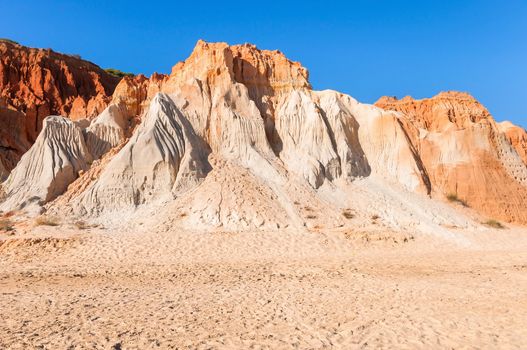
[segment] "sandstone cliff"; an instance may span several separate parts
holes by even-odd
[[[110,105],[82,131],[86,152],[81,156],[86,162],[97,159],[86,172],[68,178],[69,187],[61,197],[46,204],[47,211],[83,216],[115,218],[115,211],[141,217],[155,217],[159,221],[188,228],[241,229],[297,227],[340,227],[353,224],[348,217],[378,218],[391,229],[402,227],[453,235],[443,227],[467,227],[475,223],[459,213],[464,209],[444,204],[446,195],[455,194],[484,216],[527,224],[527,169],[522,160],[523,134],[497,125],[485,108],[469,95],[449,92],[424,100],[382,98],[376,106],[360,103],[351,97],[335,91],[314,91],[309,83],[307,70],[299,63],[288,60],[280,51],[260,50],[249,44],[233,46],[199,41],[188,59],[175,65],[170,75],[126,77],[117,86]],[[40,155],[42,147],[39,143],[32,152]]]
[[[430,177],[434,194],[439,197],[456,196],[470,206],[490,216],[510,221],[527,222],[527,168],[523,160],[525,150],[521,132],[509,127],[509,134],[503,133],[502,129],[483,106],[471,96],[465,93],[453,92],[443,92],[432,98],[416,100],[408,96],[400,100],[384,97],[375,104],[384,109],[401,112],[403,118],[408,118],[409,123],[417,127],[420,132],[412,134],[412,142],[416,147],[426,170]]]
[[[36,139],[42,127],[42,120],[52,114],[67,116],[73,119],[92,118],[102,112],[110,101],[113,92],[120,79],[109,74],[97,66],[74,56],[57,53],[49,49],[40,49],[30,48],[6,41],[0,41],[0,132],[2,133],[0,141],[0,160],[7,169],[11,170]]]
[[[204,176],[203,172],[205,159],[202,151],[198,148],[196,136],[173,103],[166,95],[158,94],[153,100],[142,123],[127,143],[106,166],[100,175],[99,179],[82,194],[79,200],[82,212],[90,214],[119,209],[123,207],[135,206],[146,203],[155,199],[165,198],[172,199],[174,193],[187,186],[187,182],[196,183],[198,179]]]
[[[112,97],[112,104],[120,105],[127,116],[132,119],[140,116],[148,109],[149,103],[156,93],[160,92],[162,85],[168,76],[162,74],[154,73],[150,78],[146,78],[144,75],[140,74],[134,77],[124,77],[116,87]]]
[[[507,121],[505,121],[498,124],[499,130],[504,133],[508,140],[522,159],[527,166],[527,132],[526,130]]]
[[[168,200],[167,195],[175,197],[175,203],[193,211],[184,220],[190,225],[242,227],[279,227],[302,224],[311,214],[294,203],[306,203],[306,207],[326,210],[326,219],[332,220],[332,225],[342,225],[341,208],[343,200],[328,207],[327,201],[321,198],[312,190],[335,191],[357,179],[371,177],[406,190],[426,194],[430,193],[430,183],[405,130],[396,115],[373,106],[361,104],[352,98],[334,91],[315,92],[311,89],[306,69],[277,51],[260,50],[251,45],[230,46],[224,43],[207,43],[200,41],[188,59],[176,65],[169,76],[125,78],[116,89],[112,103],[124,107],[128,114],[143,115],[138,120],[141,124],[130,141],[101,171],[98,179],[91,183],[81,177],[68,194],[73,211],[81,214],[110,212],[119,207],[133,208]],[[187,186],[176,186],[178,191],[170,190],[177,178],[189,178],[179,165],[182,151],[169,151],[164,146],[158,151],[140,140],[156,139],[155,146],[182,142],[179,137],[164,137],[173,134],[169,115],[177,115],[189,134],[195,135],[191,154],[210,154],[211,164],[206,161],[193,161],[186,167],[196,174]],[[247,187],[241,192],[226,192],[219,203],[198,203],[185,195],[191,189],[192,198],[211,196],[215,188],[226,188],[226,181],[245,183]],[[167,107],[172,100],[174,112],[163,114],[158,126],[142,136],[152,122],[152,112],[142,113],[148,108],[158,108],[161,100]],[[257,212],[259,208],[242,205],[247,211],[242,215],[239,203],[265,203],[272,215]],[[136,157],[138,141],[151,157]],[[162,190],[156,189],[160,182],[152,183],[144,169],[157,181],[163,180]],[[171,177],[157,172],[169,166]],[[237,177],[246,168],[252,177]],[[179,155],[171,162],[165,157],[173,153]],[[268,192],[269,201],[260,197]],[[124,174],[128,178],[137,180],[123,181]],[[208,181],[198,184],[205,175]],[[163,157],[153,156],[159,151]],[[154,95],[159,91],[167,95]]]

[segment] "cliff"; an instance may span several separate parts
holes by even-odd
[[[82,130],[84,152],[78,152],[81,164],[60,188],[63,195],[54,192],[52,200],[42,194],[44,209],[64,215],[101,218],[135,218],[138,212],[152,210],[150,215],[178,226],[236,230],[245,229],[277,229],[283,227],[340,227],[354,224],[341,214],[352,211],[365,220],[377,216],[391,229],[403,227],[452,235],[443,227],[468,227],[479,224],[461,214],[465,210],[456,203],[448,203],[447,198],[459,198],[483,217],[527,224],[527,168],[524,162],[524,134],[513,127],[497,124],[487,110],[469,94],[448,91],[424,100],[383,98],[374,105],[363,104],[349,96],[332,90],[314,91],[309,82],[307,69],[278,51],[261,50],[250,44],[231,46],[225,43],[208,43],[199,41],[188,59],[176,64],[169,75],[125,77],[119,83],[107,108]],[[31,159],[19,167],[46,163],[38,157],[54,152],[46,150],[50,142],[40,142],[31,149]],[[40,178],[39,188],[47,188],[45,183],[54,179]],[[60,143],[64,137],[57,140],[49,131],[46,137]],[[14,203],[23,203],[30,198],[19,197]],[[14,175],[25,172],[15,168]]]
[[[35,141],[42,128],[44,118],[50,115],[61,115],[74,119],[93,118],[103,111],[111,99],[112,94],[120,79],[109,74],[99,67],[92,63],[75,56],[57,53],[49,49],[39,49],[27,47],[6,41],[0,41],[0,128],[2,135],[0,147],[0,160],[8,170],[12,169],[23,155]]]

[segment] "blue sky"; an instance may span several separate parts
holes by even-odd
[[[381,95],[428,97],[444,90],[458,90],[470,92],[488,108],[497,120],[510,120],[527,128],[527,0],[481,1],[385,1],[381,0],[296,2],[244,1],[38,1],[0,0],[0,37],[10,38],[28,46],[50,48],[60,52],[77,54],[103,67],[113,67],[126,71],[148,75],[155,71],[168,73],[173,65],[188,56],[197,40],[225,41],[231,44],[250,42],[261,48],[282,50],[290,59],[299,61],[309,69],[312,85],[317,89],[329,88],[348,93],[363,102],[373,103]]]

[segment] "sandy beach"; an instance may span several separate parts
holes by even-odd
[[[381,233],[288,231],[223,233],[177,232],[114,232],[102,229],[78,230],[71,228],[39,227],[26,234],[2,237],[0,248],[0,347],[12,349],[82,349],[86,348],[123,349],[172,348],[188,349],[267,348],[280,349],[373,348],[523,348],[527,342],[527,234],[520,228],[473,233],[459,232],[468,244],[451,243],[429,236],[385,232]]]

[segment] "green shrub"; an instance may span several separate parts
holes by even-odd
[[[116,77],[122,78],[127,76],[132,77],[134,76],[134,74],[120,71],[120,70],[112,68],[108,68],[104,70],[111,75],[115,76]]]

